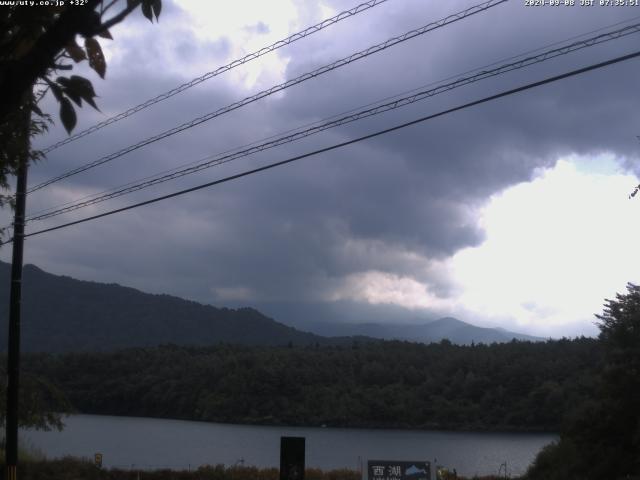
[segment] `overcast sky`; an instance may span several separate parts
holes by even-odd
[[[367,321],[372,310],[404,309],[416,321],[452,316],[468,322],[546,336],[596,334],[594,313],[600,313],[604,299],[624,290],[626,282],[640,282],[640,197],[626,198],[639,182],[640,130],[640,60],[636,59],[471,108],[273,170],[135,210],[28,239],[24,260],[51,272],[99,282],[116,282],[152,293],[168,293],[214,305],[349,304]],[[422,86],[620,22],[640,23],[640,7],[527,7],[523,0],[513,0],[296,86],[28,196],[29,213],[57,205],[234,148]],[[350,0],[165,1],[159,24],[151,24],[138,12],[112,31],[114,41],[100,40],[109,62],[105,81],[82,65],[74,71],[93,80],[101,111],[80,110],[77,131],[357,4]],[[131,117],[54,151],[29,172],[31,185],[380,42],[474,5],[471,1],[391,0],[377,7],[217,77]],[[159,186],[27,227],[32,231],[157,196],[333,144],[550,76],[637,50],[639,33],[515,72],[462,87],[402,109],[345,126]],[[36,144],[45,147],[67,135],[58,124]],[[375,319],[391,323],[405,317],[385,314]],[[54,113],[58,106],[47,98],[45,108]],[[9,260],[10,248],[3,247],[0,257]]]

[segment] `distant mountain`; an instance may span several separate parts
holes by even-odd
[[[122,348],[153,346],[170,343],[181,345],[206,346],[222,342],[243,345],[274,345],[351,344],[355,340],[392,339],[426,343],[437,342],[447,339],[456,344],[506,342],[512,339],[538,341],[543,339],[494,328],[478,327],[453,318],[425,321],[393,308],[383,308],[364,312],[365,317],[376,321],[368,323],[358,323],[355,311],[349,305],[289,304],[274,309],[273,305],[261,304],[259,308],[282,321],[281,323],[253,308],[218,308],[168,295],[155,295],[119,285],[84,281],[48,273],[33,265],[25,265],[24,270],[21,340],[22,350],[28,352],[104,351]],[[10,265],[0,261],[0,351],[6,351]],[[340,321],[344,311],[351,322]],[[392,318],[397,324],[381,322]]]
[[[34,352],[100,351],[122,348],[151,346],[166,344],[205,346],[222,342],[245,345],[286,345],[290,342],[295,345],[324,344],[352,344],[352,338],[326,338],[315,334],[304,332],[277,322],[252,308],[228,309],[204,305],[172,296],[150,294],[115,284],[106,284],[77,280],[69,277],[50,274],[32,265],[24,266],[21,338],[22,350]],[[0,261],[0,351],[6,351],[10,270],[10,265]]]
[[[412,325],[404,324],[346,323],[326,322],[320,323],[294,322],[289,325],[322,335],[361,336],[393,340],[404,340],[425,343],[439,342],[445,338],[455,344],[466,345],[473,343],[483,343],[487,344],[508,342],[514,339],[525,341],[544,341],[544,338],[513,332],[504,329],[480,327],[450,317],[446,317],[426,323]]]

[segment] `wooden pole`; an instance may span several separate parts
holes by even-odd
[[[22,285],[23,255],[27,181],[30,123],[30,102],[23,104],[25,124],[23,133],[24,137],[24,149],[18,161],[15,210],[13,230],[11,279],[10,290],[10,305],[8,339],[7,394],[6,430],[5,434],[6,448],[6,480],[17,480],[18,450],[19,377],[20,347],[21,295]]]

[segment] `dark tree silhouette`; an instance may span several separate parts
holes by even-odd
[[[617,294],[614,300],[606,300],[603,313],[598,316],[600,332],[599,339],[603,353],[603,360],[599,370],[598,381],[589,398],[579,406],[565,424],[559,443],[546,449],[540,454],[529,473],[530,479],[561,480],[580,479],[640,479],[640,286],[629,283],[625,294]]]
[[[161,0],[129,0],[122,2],[115,0],[87,0],[84,5],[73,5],[69,2],[62,6],[9,5],[0,7],[0,191],[8,188],[8,179],[17,173],[18,165],[43,158],[39,152],[31,150],[25,151],[28,138],[46,131],[52,117],[38,108],[38,102],[50,91],[60,105],[59,116],[65,129],[70,133],[74,127],[77,119],[74,105],[81,107],[83,101],[95,108],[95,92],[90,80],[77,75],[58,76],[59,71],[68,72],[73,69],[73,63],[88,61],[89,66],[103,79],[107,68],[98,38],[111,39],[110,28],[121,22],[139,6],[149,20],[158,19],[162,8]],[[0,207],[12,202],[11,196],[0,195]],[[25,115],[29,115],[31,119],[25,122]]]

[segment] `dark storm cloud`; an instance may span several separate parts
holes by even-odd
[[[638,60],[456,113],[395,133],[204,192],[30,240],[28,260],[55,271],[103,281],[117,281],[151,291],[173,293],[204,301],[227,301],[220,292],[235,292],[262,301],[276,300],[321,301],[348,275],[375,270],[416,278],[443,296],[448,292],[448,280],[430,269],[431,261],[444,259],[462,248],[479,244],[484,237],[473,216],[490,195],[518,182],[527,181],[537,167],[552,165],[561,155],[611,152],[634,163],[637,153]],[[631,17],[635,11],[612,8],[527,8],[518,0],[290,89],[283,95],[260,102],[135,153],[65,184],[65,188],[84,192],[102,189],[251,141],[480,66]],[[100,105],[107,116],[185,81],[180,71],[207,55],[202,72],[224,63],[234,38],[202,42],[182,22],[187,17],[178,8],[169,6],[163,14],[161,35],[172,36],[170,41],[155,41],[156,27],[137,17],[133,25],[140,30],[141,42],[116,48],[106,82],[94,82],[101,95]],[[443,95],[409,108],[322,134],[317,137],[156,189],[155,193],[168,192],[271,160],[277,160],[470,101],[492,93],[633,50],[638,35]],[[55,152],[32,175],[33,183],[251,94],[226,78],[217,78],[131,118]],[[280,54],[290,58],[285,77],[291,78],[364,47],[469,6],[468,2],[412,2],[393,2],[290,46]],[[105,117],[83,109],[80,117],[86,126]],[[31,204],[42,207],[50,201],[43,191]],[[252,24],[257,33],[268,32],[268,24]],[[151,196],[142,193],[125,199],[122,204]],[[168,57],[172,69],[156,63]],[[344,8],[343,2],[332,2],[336,12]]]

